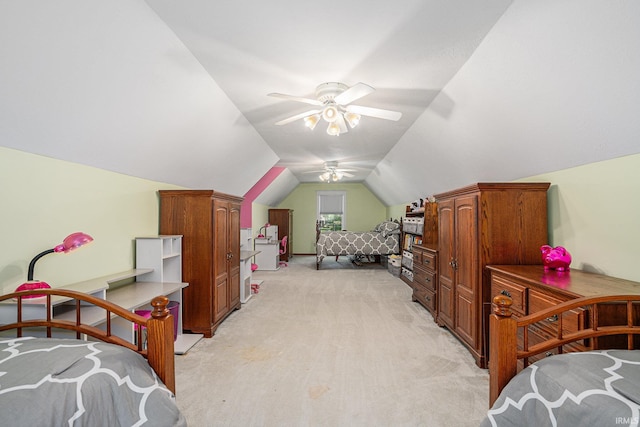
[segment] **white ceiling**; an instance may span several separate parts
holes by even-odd
[[[433,0],[324,2],[233,0],[115,0],[107,2],[80,0],[39,1],[0,1],[0,144],[7,147],[186,188],[208,188],[242,197],[275,166],[287,167],[255,202],[270,206],[279,204],[300,182],[320,180],[306,170],[317,170],[326,161],[339,161],[343,167],[359,171],[351,180],[361,182],[388,207],[481,181],[510,181],[640,152],[640,122],[637,118],[640,94],[640,2],[634,0]],[[320,125],[310,132],[299,122],[277,127],[274,122],[309,109],[309,105],[266,96],[272,92],[311,97],[317,85],[329,81],[369,84],[378,90],[356,102],[361,105],[400,111],[403,117],[397,122],[364,117],[360,126],[338,137],[330,137]]]
[[[164,0],[146,0],[155,12],[176,34],[280,159],[276,165],[287,167],[300,182],[319,182],[318,174],[308,172],[319,169],[325,161],[339,161],[340,166],[355,170],[354,177],[342,181],[363,181],[421,115],[469,57],[512,1],[508,0],[469,1],[465,0],[342,1],[334,0],[312,3],[295,0],[256,1]],[[276,121],[310,110],[309,104],[267,97],[268,93],[275,92],[313,98],[316,86],[324,82],[342,82],[350,86],[362,81],[377,90],[353,104],[400,111],[403,117],[397,122],[364,116],[358,127],[337,137],[329,136],[321,122],[312,132],[304,126],[302,120],[281,126],[273,125]]]

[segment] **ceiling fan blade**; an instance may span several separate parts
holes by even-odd
[[[334,99],[335,102],[340,105],[346,105],[371,93],[375,91],[374,88],[363,83],[358,83],[336,96]]]
[[[395,111],[381,109],[361,106],[349,105],[345,107],[346,111],[356,113],[361,115],[396,121],[400,119],[402,115],[402,113]]]
[[[302,97],[277,93],[269,93],[268,96],[279,98],[287,100],[296,101],[305,103],[313,105],[322,106],[323,104],[322,102],[315,99],[306,98]]]
[[[354,177],[354,175],[350,173],[342,171],[343,170],[339,170],[336,172],[340,173],[346,177]]]
[[[311,110],[306,112],[298,114],[282,120],[275,123],[275,125],[282,125],[290,123],[297,120],[320,112],[322,110]]]

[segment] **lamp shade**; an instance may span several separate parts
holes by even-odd
[[[313,114],[315,115],[308,116],[304,118],[305,126],[312,130],[314,129],[318,122],[321,116],[318,114]]]
[[[345,112],[344,117],[347,122],[351,128],[355,128],[359,123],[361,116],[358,114],[351,112]]]
[[[322,116],[324,120],[330,123],[334,122],[338,119],[338,115],[340,114],[336,106],[334,105],[327,105],[322,112]]]
[[[93,241],[92,237],[84,233],[80,232],[75,232],[66,237],[61,244],[57,245],[54,249],[54,252],[62,252],[67,253],[73,250]]]
[[[340,128],[338,124],[334,122],[331,122],[328,127],[327,130],[328,135],[337,136],[340,134]]]

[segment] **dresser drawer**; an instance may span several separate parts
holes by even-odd
[[[435,272],[416,266],[413,271],[414,286],[420,286],[430,290],[434,292],[436,291],[436,276]]]
[[[413,260],[414,264],[421,265],[422,263],[423,251],[421,248],[417,247],[414,246],[412,250],[413,256]]]
[[[436,257],[436,253],[430,252],[425,250],[422,254],[420,265],[426,268],[435,272],[437,269]]]
[[[565,301],[565,300],[549,295],[540,292],[534,289],[529,289],[528,302],[529,300],[529,314],[534,314],[540,311],[557,305]],[[565,313],[562,318],[563,330],[563,334],[572,333],[585,328],[588,317],[585,309],[578,308]],[[542,329],[541,333],[546,330],[553,337],[557,336],[558,327],[560,319],[556,316],[545,319],[537,324]]]
[[[436,309],[436,293],[427,289],[420,287],[415,287],[413,294],[414,298],[418,301],[433,314]]]
[[[491,302],[494,297],[501,294],[508,296],[512,299],[512,305],[511,309],[519,316],[523,316],[527,314],[527,288],[523,286],[502,277],[492,274],[491,281]]]

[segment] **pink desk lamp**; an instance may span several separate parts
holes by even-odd
[[[46,254],[62,252],[67,253],[73,250],[93,241],[93,237],[81,232],[75,232],[66,237],[61,244],[58,245],[51,249],[45,250],[34,257],[31,261],[28,268],[28,276],[27,281],[18,287],[15,291],[17,292],[36,289],[51,288],[46,282],[35,280],[33,279],[35,263]],[[34,298],[44,296],[42,295],[32,295],[26,296],[23,298]]]
[[[257,238],[265,238],[266,230],[267,228],[271,226],[270,223],[267,222],[266,224],[259,229],[259,233],[257,236]],[[264,231],[265,234],[263,234],[263,229]]]

